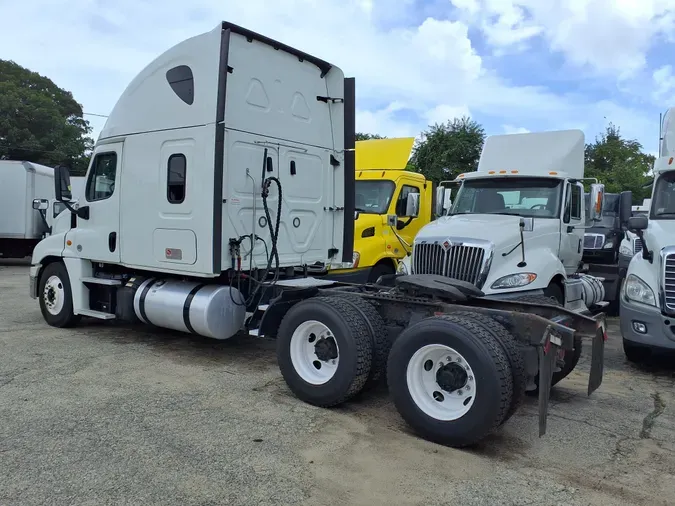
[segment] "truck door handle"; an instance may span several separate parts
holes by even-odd
[[[115,251],[116,247],[116,232],[110,232],[108,240],[108,244],[109,250],[111,253]]]
[[[574,230],[574,226],[567,226],[567,232],[568,234],[573,232]]]
[[[296,173],[296,164],[294,160],[291,160],[290,163],[290,173],[291,175],[295,175]]]

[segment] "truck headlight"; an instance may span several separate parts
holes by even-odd
[[[525,286],[533,282],[538,276],[534,273],[515,273],[500,278],[493,282],[491,286],[492,289],[503,289],[516,288],[520,287]]]
[[[654,293],[647,283],[637,276],[633,274],[628,275],[622,288],[623,293],[628,300],[652,306],[656,306],[656,301]]]
[[[409,271],[405,261],[407,257],[398,262],[397,270],[397,274],[402,275],[408,275]]]
[[[611,238],[607,240],[606,241],[603,247],[605,249],[610,249],[614,247],[614,240],[615,239]]]
[[[633,255],[633,251],[632,247],[626,246],[625,244],[621,244],[619,251],[620,255],[625,256],[632,257]]]

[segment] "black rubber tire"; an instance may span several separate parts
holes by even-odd
[[[287,313],[281,322],[277,336],[277,359],[281,373],[292,392],[300,399],[310,404],[322,407],[331,407],[345,402],[361,391],[369,377],[372,361],[372,341],[368,327],[362,315],[348,302],[339,297],[315,297],[304,300],[294,305]],[[308,320],[316,320],[327,326],[331,331],[337,343],[339,354],[338,368],[334,376],[324,384],[316,385],[307,382],[297,373],[290,356],[290,346],[293,333],[298,326]]]
[[[633,363],[640,363],[647,359],[651,354],[650,350],[644,347],[639,346],[635,345],[624,339],[623,340],[623,350],[627,360]]]
[[[570,374],[576,367],[581,356],[583,343],[580,335],[575,335],[574,340],[574,346],[573,350],[566,350],[564,359],[565,363],[560,371],[553,373],[551,386],[555,385]],[[519,301],[537,304],[547,304],[557,306],[563,305],[553,297],[542,295],[528,295],[517,298]],[[537,374],[534,380],[537,389],[527,392],[529,395],[538,395],[539,389],[539,379]]]
[[[66,267],[62,262],[54,262],[46,266],[41,274],[38,289],[38,295],[41,312],[48,325],[59,328],[68,328],[73,326],[80,321],[81,317],[74,314],[73,310],[72,291]],[[59,314],[55,315],[51,314],[47,309],[45,302],[45,286],[50,277],[56,276],[59,280],[63,287],[64,293],[64,304]]]
[[[527,378],[523,354],[514,336],[507,330],[505,326],[491,317],[480,313],[469,311],[459,311],[451,314],[450,316],[461,316],[466,317],[476,322],[493,335],[499,342],[508,359],[512,374],[513,391],[511,403],[504,418],[500,424],[502,425],[508,421],[519,408],[524,398],[527,382]]]
[[[394,342],[388,358],[387,377],[390,394],[399,413],[406,422],[425,439],[453,447],[465,447],[479,442],[503,421],[511,403],[513,391],[512,376],[507,356],[497,339],[476,322],[464,317],[441,315],[427,318],[405,329]],[[476,388],[479,393],[475,398],[472,408],[461,418],[449,421],[442,421],[428,415],[420,409],[411,396],[407,380],[408,365],[415,352],[428,344],[442,344],[455,349],[467,361],[479,383]]]
[[[552,282],[544,291],[543,296],[532,295],[524,297],[546,297],[555,299],[559,306],[564,305],[564,295],[563,291],[560,286]]]
[[[368,283],[375,283],[380,276],[394,274],[396,271],[394,267],[391,263],[384,263],[384,262],[375,265],[372,269],[368,277]]]
[[[368,390],[377,386],[386,374],[387,360],[391,345],[389,337],[384,321],[375,307],[370,301],[358,296],[345,293],[338,295],[342,298],[361,314],[368,329],[372,344],[372,361],[370,373],[363,390]]]

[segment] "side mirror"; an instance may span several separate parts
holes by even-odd
[[[445,202],[446,188],[439,185],[436,189],[435,208],[434,213],[436,217],[444,215],[444,208],[445,208],[444,204]]]
[[[54,168],[55,199],[60,202],[68,202],[72,200],[72,192],[69,169],[64,166],[60,165]]]
[[[32,203],[32,208],[35,210],[47,210],[49,206],[49,201],[45,199],[34,199]]]
[[[420,195],[419,193],[409,193],[407,196],[406,209],[405,216],[415,218],[419,215],[419,211]]]
[[[632,191],[625,191],[620,193],[619,208],[619,220],[621,225],[626,224],[630,218],[632,213]]]
[[[648,220],[647,216],[643,215],[636,215],[638,216],[633,216],[628,219],[628,223],[627,227],[629,231],[634,231],[632,232],[640,231],[644,230],[648,228]]]
[[[602,209],[604,197],[604,184],[595,183],[591,185],[590,196],[590,205],[589,214],[590,220],[596,221],[601,219],[602,215]]]

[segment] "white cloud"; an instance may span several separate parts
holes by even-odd
[[[672,101],[675,97],[675,75],[673,72],[673,67],[670,65],[664,65],[655,70],[652,75],[654,86],[653,96],[656,101]]]
[[[428,111],[424,117],[429,125],[436,124],[442,124],[454,118],[460,118],[466,116],[470,117],[471,113],[467,106],[461,105],[456,106],[444,104],[439,104],[439,105]]]
[[[673,37],[675,26],[675,3],[670,0],[554,0],[452,0],[460,8],[464,5],[467,18],[482,29],[488,42],[501,50],[506,46],[517,44],[537,36],[542,36],[552,50],[562,52],[569,62],[603,73],[611,73],[623,78],[631,76],[645,66],[647,51],[657,36]]]
[[[518,127],[511,125],[506,124],[502,126],[503,129],[505,134],[511,134],[528,133],[531,131],[523,127]]]

